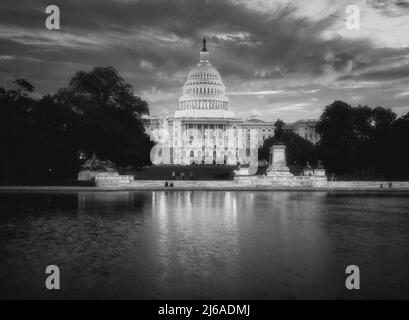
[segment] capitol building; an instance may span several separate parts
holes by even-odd
[[[204,39],[199,62],[188,74],[182,90],[182,95],[179,99],[179,105],[173,117],[158,118],[149,116],[145,118],[146,130],[148,134],[156,133],[155,140],[166,145],[161,151],[160,164],[176,164],[180,165],[199,164],[219,164],[230,165],[245,164],[249,162],[252,152],[257,152],[257,148],[262,145],[267,138],[274,136],[274,123],[252,118],[245,120],[236,117],[234,111],[229,109],[229,99],[226,95],[226,88],[219,73],[212,65],[209,58],[209,52],[206,47],[206,39]],[[291,124],[285,126],[314,143],[318,141],[319,137],[315,131],[315,120],[302,120],[296,122],[293,128]]]

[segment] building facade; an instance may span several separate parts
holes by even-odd
[[[151,117],[145,117],[146,130],[159,144],[155,152],[157,152],[156,164],[177,164],[181,165],[198,164],[223,164],[228,165],[247,164],[267,138],[274,136],[274,123],[253,118],[245,120],[236,117],[234,111],[229,110],[229,99],[226,95],[226,88],[218,71],[211,65],[205,39],[204,38],[199,63],[189,73],[182,89],[182,95],[179,99],[179,104],[174,116],[165,118]]]
[[[315,144],[320,140],[320,136],[316,130],[316,128],[317,120],[313,119],[308,119],[304,120],[299,120],[291,124],[287,125],[287,129],[291,130],[303,138]]]

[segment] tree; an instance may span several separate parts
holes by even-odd
[[[133,94],[132,87],[123,80],[115,69],[110,68],[96,68],[90,72],[78,72],[72,79],[68,88],[61,89],[54,95],[46,95],[39,99],[33,99],[29,93],[34,92],[34,86],[24,79],[15,80],[17,88],[8,90],[0,86],[0,141],[2,148],[0,155],[0,181],[25,182],[29,180],[38,183],[54,180],[74,179],[83,161],[83,155],[90,158],[94,152],[102,160],[110,160],[121,166],[132,166],[139,167],[150,163],[149,154],[153,144],[145,133],[141,115],[149,112],[147,103]]]
[[[149,113],[147,102],[134,95],[131,85],[127,84],[117,71],[111,67],[105,68],[94,68],[91,72],[78,71],[71,80],[69,87],[58,91],[54,98],[58,103],[66,105],[79,114],[78,129],[76,133],[81,151],[89,158],[95,153],[98,158],[111,160],[118,165],[128,166],[126,165],[142,166],[150,163],[149,154],[152,144],[145,131],[141,116]]]
[[[19,89],[20,93],[25,91],[26,92],[33,92],[34,90],[34,86],[30,83],[24,79],[21,78],[14,81],[12,82],[18,86],[18,91]]]
[[[390,157],[393,152],[393,143],[391,143],[393,126],[397,116],[390,108],[384,108],[378,106],[372,110],[372,123],[373,127],[372,138],[370,142],[370,151],[369,155],[372,166],[372,172],[374,176],[380,175],[384,176],[384,175],[388,176],[390,172],[389,168],[390,162]]]
[[[61,91],[62,95],[71,94],[71,98],[78,103],[77,107],[82,111],[86,111],[93,108],[99,108],[108,106],[132,112],[137,116],[149,113],[148,104],[140,98],[134,95],[133,90],[131,85],[125,82],[123,78],[118,73],[118,71],[111,67],[98,67],[89,72],[78,71],[71,80],[68,89]]]
[[[38,105],[35,100],[27,96],[27,92],[31,91],[35,88],[29,82],[23,79],[19,79],[14,82],[17,86],[17,89],[6,89],[0,86],[0,144],[2,148],[0,155],[0,179],[7,180],[11,177],[23,171],[25,167],[24,164],[27,155],[25,146],[30,143],[30,136],[26,134],[26,128],[30,127],[32,123],[30,116],[30,111]]]
[[[47,180],[55,180],[59,181],[76,176],[80,162],[77,156],[77,151],[79,146],[79,142],[76,136],[79,122],[78,115],[70,108],[64,105],[55,103],[51,95],[46,95],[38,100],[37,106],[30,112],[31,125],[26,128],[26,132],[31,138],[31,143],[25,147],[30,157],[31,177],[41,180],[47,177]]]
[[[389,174],[392,178],[397,178],[401,179],[409,177],[409,133],[409,111],[406,115],[402,116],[393,122],[387,142],[389,146],[387,157],[388,161],[384,164],[388,170]]]
[[[366,106],[359,106],[355,108],[342,101],[337,101],[326,107],[317,124],[316,130],[322,136],[318,147],[321,155],[328,168],[335,173],[346,173],[353,172],[364,167],[367,163],[367,157],[369,153],[369,142],[371,138],[372,131],[372,112],[370,108]]]
[[[316,127],[317,132],[319,133],[321,137],[319,145],[320,154],[322,154],[323,160],[331,171],[341,172],[347,169],[351,165],[352,157],[351,146],[354,139],[354,128],[352,112],[352,107],[344,102],[340,101],[336,101],[325,108],[324,113],[321,115]]]
[[[403,142],[408,136],[404,116],[396,121],[396,115],[391,109],[382,107],[371,108],[360,105],[353,107],[341,101],[336,101],[330,105],[326,107],[317,125],[317,130],[321,136],[321,140],[318,146],[318,152],[323,159],[330,171],[340,174],[367,178],[372,177],[386,178],[396,176],[396,171],[402,172],[405,166],[399,159],[406,159]]]

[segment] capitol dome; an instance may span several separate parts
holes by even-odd
[[[187,79],[183,87],[183,95],[179,99],[179,107],[174,117],[234,117],[233,113],[227,111],[229,99],[225,96],[225,87],[219,73],[211,64],[209,60],[209,53],[206,48],[206,38],[203,41],[203,48],[200,54],[200,61],[188,74]]]
[[[186,82],[184,87],[187,89],[195,87],[198,85],[215,85],[219,86],[219,88],[224,86],[220,75],[218,71],[210,64],[209,60],[201,60],[201,62],[189,72]]]

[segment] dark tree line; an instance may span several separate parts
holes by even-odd
[[[74,76],[67,87],[52,95],[48,94],[40,98],[33,98],[34,87],[28,81],[21,79],[15,81],[16,89],[6,89],[0,86],[0,181],[6,182],[10,181],[35,182],[70,179],[75,179],[81,164],[95,153],[99,159],[108,159],[120,166],[140,167],[150,163],[149,153],[152,143],[145,133],[141,115],[149,113],[147,103],[134,95],[132,87],[123,80],[115,69],[109,68],[96,68],[90,72],[79,71]]]
[[[337,101],[326,107],[317,124],[316,130],[321,136],[320,142],[314,145],[303,138],[290,131],[284,129],[284,122],[277,120],[275,136],[266,140],[259,152],[260,157],[267,160],[270,146],[278,142],[284,143],[287,147],[287,161],[290,166],[297,165],[305,166],[308,160],[313,166],[319,160],[323,160],[328,172],[347,179],[362,178],[375,178],[405,179],[409,178],[409,113],[399,118],[391,109],[382,107],[371,108],[359,105],[354,107],[342,101]]]
[[[399,118],[391,109],[382,107],[371,108],[359,105],[355,107],[341,101],[337,101],[326,107],[317,124],[317,129],[321,136],[321,140],[317,147],[317,152],[329,169],[339,175],[362,176],[377,178],[407,178],[409,174],[409,113]]]

